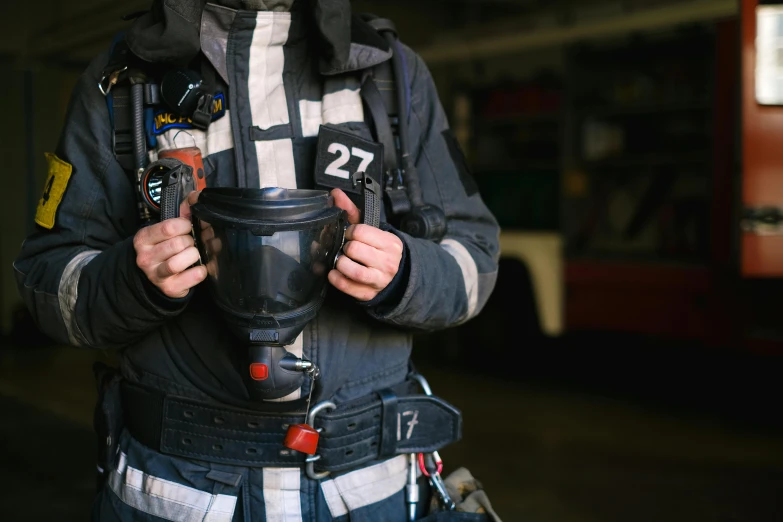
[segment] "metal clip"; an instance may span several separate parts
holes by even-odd
[[[443,464],[439,452],[435,451],[431,453],[435,467],[432,471],[428,470],[425,461],[424,454],[418,454],[418,463],[422,473],[428,478],[431,485],[439,497],[439,503],[444,510],[451,511],[455,509],[456,505],[450,496],[447,490],[444,482],[440,474],[443,469]],[[432,396],[432,390],[427,380],[421,375],[417,373],[411,375],[411,378],[417,381],[427,396]]]
[[[439,473],[436,471],[431,473],[429,479],[430,483],[436,491],[442,508],[447,511],[451,511],[455,510],[456,506],[454,502],[451,498],[447,490],[444,482]]]
[[[100,91],[104,96],[108,96],[112,88],[117,82],[119,78],[120,74],[127,70],[129,68],[127,66],[116,70],[107,75],[104,75],[98,83],[98,87]]]
[[[315,429],[314,423],[317,414],[324,410],[333,410],[336,408],[336,404],[330,401],[324,401],[311,408],[306,418],[306,424],[307,424]],[[321,472],[315,472],[315,462],[320,460],[321,456],[317,454],[306,459],[306,473],[308,477],[314,480],[320,480],[330,475],[329,471]],[[322,429],[318,428],[316,430],[320,433]]]

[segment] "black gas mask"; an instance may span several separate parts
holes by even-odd
[[[320,310],[327,287],[327,274],[332,268],[343,242],[346,219],[344,211],[334,206],[333,198],[325,191],[272,188],[259,189],[209,188],[202,191],[192,211],[197,246],[208,272],[208,284],[214,300],[234,334],[247,344],[248,364],[245,379],[249,393],[256,400],[281,398],[301,387],[307,371],[313,368],[311,361],[298,358],[286,350]]]

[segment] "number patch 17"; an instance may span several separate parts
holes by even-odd
[[[321,187],[332,188],[340,188],[348,192],[359,192],[360,188],[354,188],[351,181],[352,174],[359,172],[364,172],[380,183],[382,177],[382,167],[383,149],[380,144],[373,142],[328,126],[322,126],[319,133],[315,171],[316,184]]]

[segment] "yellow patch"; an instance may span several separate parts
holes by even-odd
[[[48,162],[48,175],[43,194],[38,204],[35,218],[35,222],[39,225],[48,229],[52,229],[55,224],[55,218],[58,207],[63,197],[73,170],[72,165],[60,159],[55,155],[50,153],[46,153],[46,157]]]

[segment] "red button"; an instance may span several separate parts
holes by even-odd
[[[266,364],[260,363],[252,363],[250,366],[250,375],[253,380],[262,381],[267,379],[269,374],[268,367]]]

